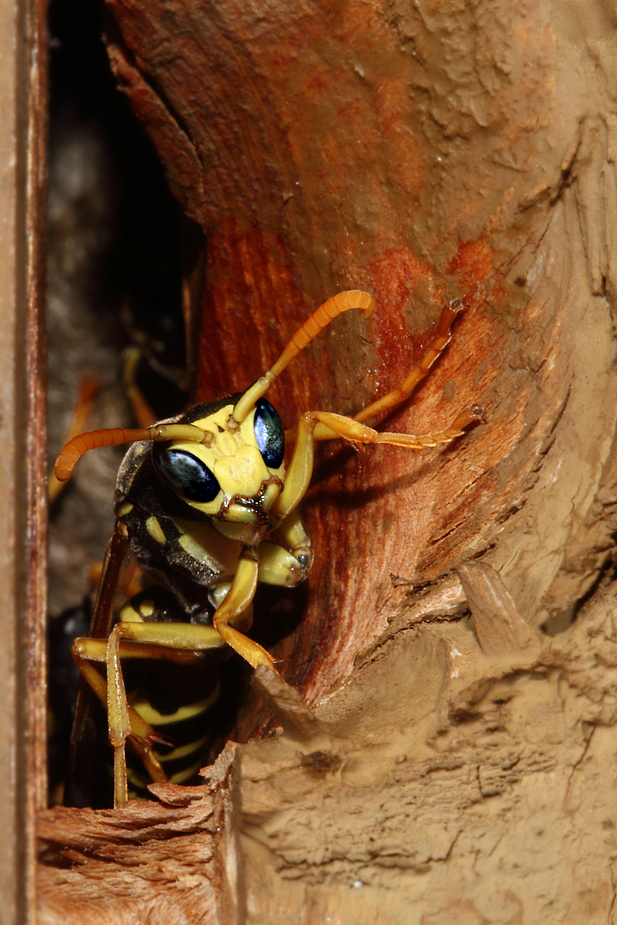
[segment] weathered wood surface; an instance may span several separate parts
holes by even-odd
[[[118,921],[150,922],[233,923],[240,915],[237,876],[234,870],[238,824],[234,816],[232,746],[209,771],[207,782],[202,787],[180,788],[173,785],[158,785],[156,792],[162,803],[133,802],[121,812],[84,810],[57,807],[40,815],[39,834],[45,844],[39,867],[39,889],[43,898],[41,921],[53,923],[66,922],[67,910],[72,920],[84,922],[84,911],[106,925]]]
[[[613,555],[617,389],[611,305],[615,297],[615,119],[607,114],[614,91],[615,22],[601,4],[544,2],[412,3],[351,0],[345,4],[170,1],[107,0],[109,49],[118,80],[157,146],[174,191],[188,215],[208,233],[208,248],[187,272],[187,307],[201,318],[199,399],[243,387],[265,368],[311,309],[340,288],[366,288],[379,300],[373,321],[344,317],[290,368],[271,396],[288,424],[307,407],[349,412],[398,382],[427,345],[445,299],[460,297],[467,307],[448,352],[415,401],[389,418],[387,428],[421,432],[440,428],[471,402],[483,406],[487,422],[450,449],[414,455],[403,450],[331,451],[305,507],[317,554],[301,625],[277,649],[286,676],[313,705],[344,684],[317,712],[349,740],[334,759],[302,757],[286,737],[240,749],[241,838],[248,921],[430,922],[611,922],[611,795],[612,675],[597,663],[613,664],[612,591],[591,604],[573,630],[540,645],[531,628],[550,624],[562,630]],[[466,602],[453,566],[479,555],[498,572],[511,597],[502,601],[508,632],[481,636],[490,614],[476,618],[475,632],[459,619]]]
[[[589,517],[610,462],[615,418],[612,319],[603,291],[615,215],[602,213],[604,196],[615,176],[609,156],[613,127],[590,111],[588,90],[574,68],[575,43],[546,18],[552,5],[498,3],[471,9],[456,3],[416,9],[410,3],[270,4],[227,2],[206,8],[199,0],[173,0],[162,9],[146,0],[108,0],[110,56],[119,81],[157,146],[174,191],[188,214],[209,235],[205,281],[194,287],[192,308],[201,308],[199,398],[243,387],[265,368],[311,309],[340,288],[367,288],[379,302],[371,323],[345,317],[289,370],[272,395],[289,423],[306,407],[354,412],[373,394],[397,383],[427,342],[445,299],[459,296],[468,307],[448,354],[415,401],[391,419],[388,426],[420,432],[438,428],[471,401],[485,408],[488,423],[452,450],[414,455],[401,450],[339,451],[306,507],[318,557],[306,612],[286,656],[295,653],[289,676],[314,701],[348,674],[355,656],[383,631],[408,591],[391,592],[391,573],[418,585],[433,579],[460,557],[481,553],[500,540],[495,556],[520,607],[537,623],[570,608],[595,573],[593,561],[572,579],[569,559],[585,557],[589,543],[575,532]]]
[[[323,922],[401,925],[416,923],[611,922],[614,899],[615,737],[615,677],[604,666],[617,664],[615,625],[617,597],[611,586],[583,609],[572,631],[542,642],[512,645],[512,612],[498,605],[489,635],[482,635],[482,598],[471,600],[477,636],[460,620],[443,627],[425,619],[388,634],[345,686],[317,711],[317,717],[298,722],[298,709],[278,684],[260,679],[277,702],[277,713],[291,732],[243,746],[229,745],[211,770],[204,788],[154,787],[164,804],[137,803],[120,812],[53,809],[41,814],[40,923],[82,923],[86,912],[102,922],[209,924]],[[501,656],[485,654],[501,638]]]

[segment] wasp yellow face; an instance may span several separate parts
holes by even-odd
[[[259,398],[254,408],[239,426],[232,418],[233,401],[203,418],[192,419],[191,423],[204,431],[203,443],[175,441],[169,444],[153,443],[152,458],[158,477],[191,507],[218,520],[234,523],[258,525],[267,523],[269,511],[281,492],[284,479],[284,431],[278,413],[268,401]]]

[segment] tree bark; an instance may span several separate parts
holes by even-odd
[[[425,2],[270,3],[107,0],[109,52],[118,81],[157,146],[175,195],[209,240],[186,276],[187,312],[200,323],[195,386],[198,401],[243,388],[265,370],[312,309],[341,288],[364,288],[376,295],[378,310],[369,322],[345,316],[293,363],[271,394],[288,427],[308,408],[351,413],[400,382],[429,344],[443,303],[457,297],[466,307],[447,352],[416,397],[386,420],[387,429],[421,433],[444,428],[464,406],[479,403],[487,421],[451,448],[416,454],[388,447],[327,450],[304,509],[317,553],[299,626],[276,649],[288,681],[300,691],[322,724],[321,739],[291,734],[239,747],[234,756],[240,865],[237,869],[238,921],[440,922],[613,922],[614,714],[614,590],[608,578],[614,552],[617,400],[612,308],[615,298],[616,222],[615,15],[599,2]]]

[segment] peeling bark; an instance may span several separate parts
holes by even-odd
[[[287,679],[313,708],[327,740],[318,746],[285,733],[237,747],[235,804],[242,864],[236,869],[237,921],[404,923],[611,922],[613,901],[615,591],[601,580],[614,555],[617,380],[611,308],[615,298],[615,82],[615,14],[597,2],[564,5],[542,0],[460,3],[350,2],[344,4],[221,2],[204,7],[198,0],[107,0],[109,51],[118,80],[158,148],[174,193],[210,242],[186,279],[187,307],[201,324],[197,398],[242,388],[266,368],[311,309],[340,288],[366,288],[379,302],[374,321],[342,318],[287,371],[272,397],[289,426],[308,407],[350,413],[399,382],[426,347],[445,300],[459,297],[467,307],[452,344],[416,399],[388,418],[388,429],[422,432],[439,429],[470,403],[483,406],[487,423],[449,449],[415,456],[403,450],[329,451],[305,507],[317,554],[302,622],[277,648]],[[200,918],[186,919],[166,908],[166,921],[219,921],[216,900]],[[43,894],[58,902],[52,865],[46,866]],[[580,609],[575,623],[550,640],[538,628],[563,629]],[[119,922],[129,900],[113,897]],[[54,819],[41,832],[53,842]],[[80,861],[73,876],[90,876]]]

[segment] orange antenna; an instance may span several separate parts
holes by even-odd
[[[92,449],[120,445],[132,442],[147,440],[161,441],[180,440],[199,443],[203,441],[205,433],[201,428],[190,424],[156,424],[146,428],[133,429],[117,428],[98,430],[77,435],[66,443],[58,456],[54,469],[54,473],[59,482],[67,481],[70,477],[76,463],[85,452]]]
[[[295,357],[339,314],[352,309],[361,309],[365,318],[375,310],[375,301],[369,293],[359,290],[343,291],[330,298],[317,309],[295,333],[273,366],[242,395],[233,411],[233,418],[238,424],[244,420],[257,400],[266,392],[270,385]],[[177,440],[199,443],[203,443],[206,432],[193,424],[156,424],[149,427],[135,429],[115,428],[98,430],[77,435],[67,442],[59,454],[54,469],[55,476],[60,483],[69,479],[78,460],[87,450],[146,440],[162,441]]]
[[[82,381],[76,406],[73,412],[73,418],[67,436],[67,441],[83,431],[91,411],[94,400],[101,386],[94,378],[86,376]],[[48,499],[50,504],[54,502],[61,492],[63,486],[52,472],[48,481]]]
[[[238,424],[243,422],[258,399],[264,395],[272,383],[289,364],[333,319],[344,312],[354,309],[361,309],[364,317],[368,317],[375,310],[375,301],[369,293],[359,290],[352,290],[339,293],[321,305],[294,334],[279,357],[270,369],[245,391],[233,409],[233,418]]]

